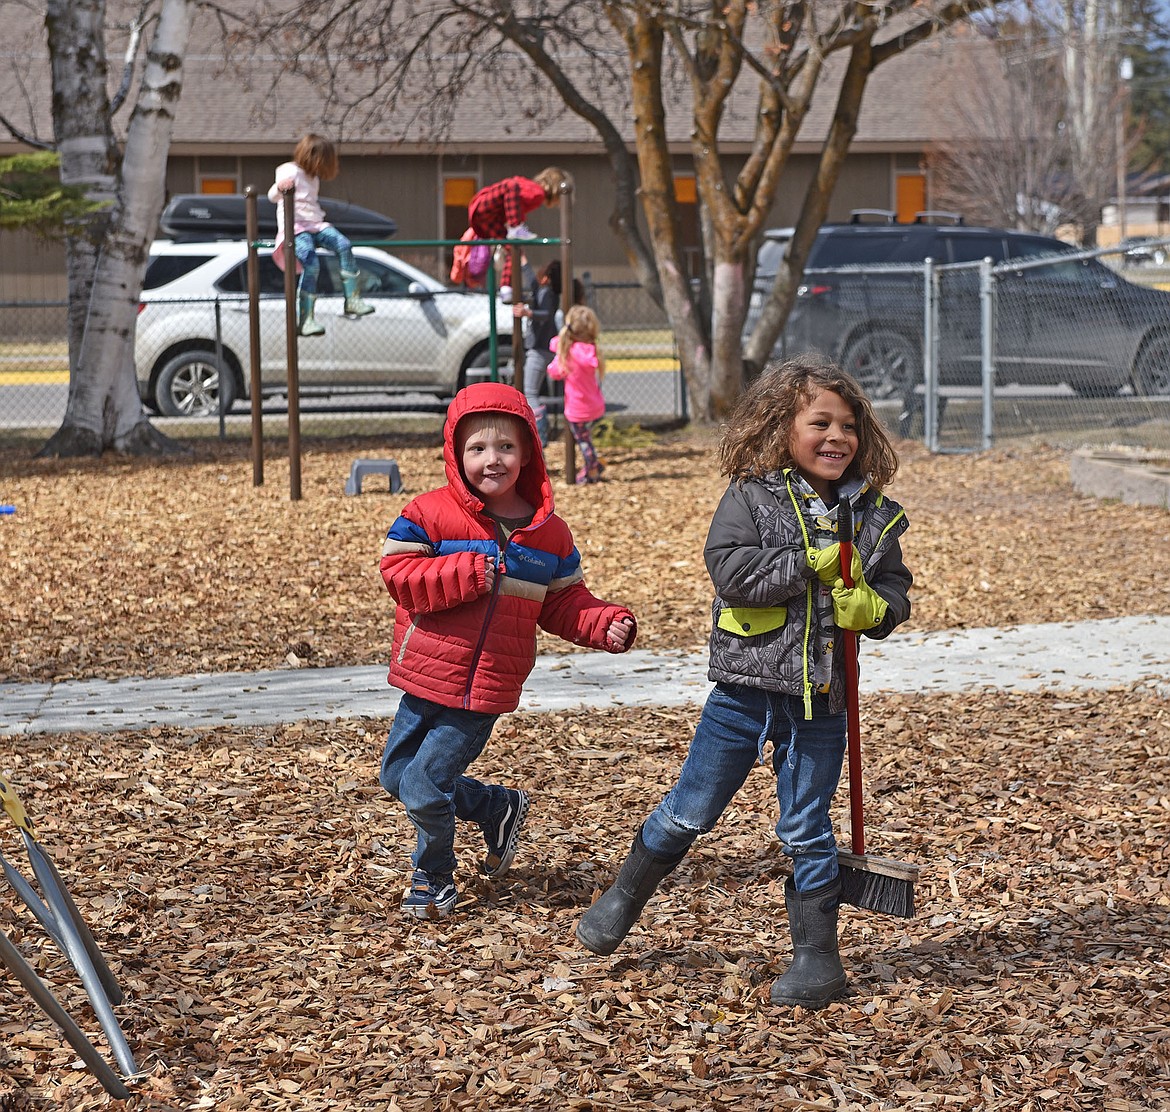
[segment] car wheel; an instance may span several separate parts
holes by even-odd
[[[235,399],[235,383],[230,369],[224,368],[222,373],[212,352],[192,350],[180,354],[169,361],[160,371],[155,388],[155,399],[159,412],[165,416],[206,417],[220,414],[220,393],[223,392],[223,412],[229,412]]]
[[[861,334],[849,343],[842,358],[842,368],[855,377],[872,400],[879,400],[894,396],[899,397],[922,381],[921,358],[917,344],[908,337],[894,330],[878,328]]]
[[[1132,376],[1135,393],[1140,396],[1160,396],[1170,394],[1170,336],[1160,334],[1145,341],[1135,361]]]
[[[461,372],[458,385],[459,390],[470,383],[480,381],[490,381],[491,360],[489,348],[485,347],[473,358],[468,362]],[[512,353],[511,343],[501,343],[497,346],[497,360],[501,381],[512,382],[514,377],[514,369],[511,365]]]

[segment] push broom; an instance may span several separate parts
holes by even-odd
[[[837,850],[841,883],[841,901],[861,909],[908,918],[914,917],[914,888],[919,872],[919,866],[866,854],[863,811],[859,699],[858,634],[843,629],[847,715],[847,743],[852,852]],[[853,530],[852,507],[844,496],[838,503],[838,532],[842,578],[846,587],[852,587]]]

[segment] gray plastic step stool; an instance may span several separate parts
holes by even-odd
[[[404,489],[397,463],[393,460],[358,459],[353,461],[350,474],[345,486],[345,495],[360,495],[362,488],[362,481],[367,474],[383,474],[388,476],[390,493],[395,493]]]

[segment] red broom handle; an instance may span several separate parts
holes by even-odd
[[[858,635],[854,632],[843,630],[844,645],[847,718],[848,762],[852,852],[859,855],[865,852],[861,767],[861,751],[859,709]],[[853,548],[852,515],[848,506],[844,515],[838,510],[838,524],[842,578],[846,587],[854,587],[851,571]]]

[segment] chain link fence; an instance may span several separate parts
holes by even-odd
[[[322,251],[312,317],[321,334],[297,336],[298,410],[304,436],[376,436],[416,416],[440,423],[450,397],[467,382],[491,378],[513,382],[513,306],[494,301],[484,292],[453,288],[378,248],[357,246],[358,296],[373,312],[352,314],[336,256]],[[248,438],[251,434],[251,372],[247,245],[237,241],[174,243],[152,262],[136,323],[135,362],[140,395],[155,424],[171,438]],[[671,333],[662,314],[636,284],[597,284],[585,281],[586,298],[602,318],[608,412],[615,424],[674,425],[685,417],[685,394]],[[0,302],[0,440],[46,440],[64,419],[69,380],[65,302]],[[267,251],[259,259],[258,329],[262,411],[266,435],[280,436],[287,430],[288,349],[283,273]],[[562,405],[560,385],[547,380],[544,389],[556,432]]]
[[[940,451],[970,451],[1029,437],[1067,446],[1118,444],[1170,448],[1170,268],[1126,266],[1115,248],[1008,261],[809,269],[778,351],[822,350],[861,380],[892,429]],[[495,374],[511,382],[512,308],[496,302],[497,369],[492,369],[491,302],[484,293],[451,288],[384,251],[359,246],[360,295],[375,311],[365,317],[346,314],[342,278],[335,257],[323,253],[314,316],[325,332],[297,338],[303,433],[310,436],[378,436],[416,416],[438,424],[451,394],[463,383]],[[145,292],[136,338],[136,366],[143,401],[161,429],[173,438],[248,438],[251,427],[245,243],[177,244],[156,284]],[[606,396],[614,422],[664,427],[687,419],[687,400],[672,335],[665,317],[637,283],[594,282],[584,273],[585,296],[602,321],[601,345],[607,361]],[[42,442],[61,424],[68,390],[65,302],[8,300],[0,305],[0,439]],[[279,437],[287,426],[287,356],[283,274],[266,253],[260,264],[259,333],[265,430]],[[553,415],[561,411],[557,390],[546,384],[546,400]]]
[[[930,263],[809,269],[777,353],[813,350],[828,354],[861,381],[882,415],[900,435],[921,438],[933,452],[976,451],[1007,440],[1033,439],[1070,447],[1122,443],[1161,449],[1170,445],[1170,267],[1131,267],[1117,248],[940,265]]]

